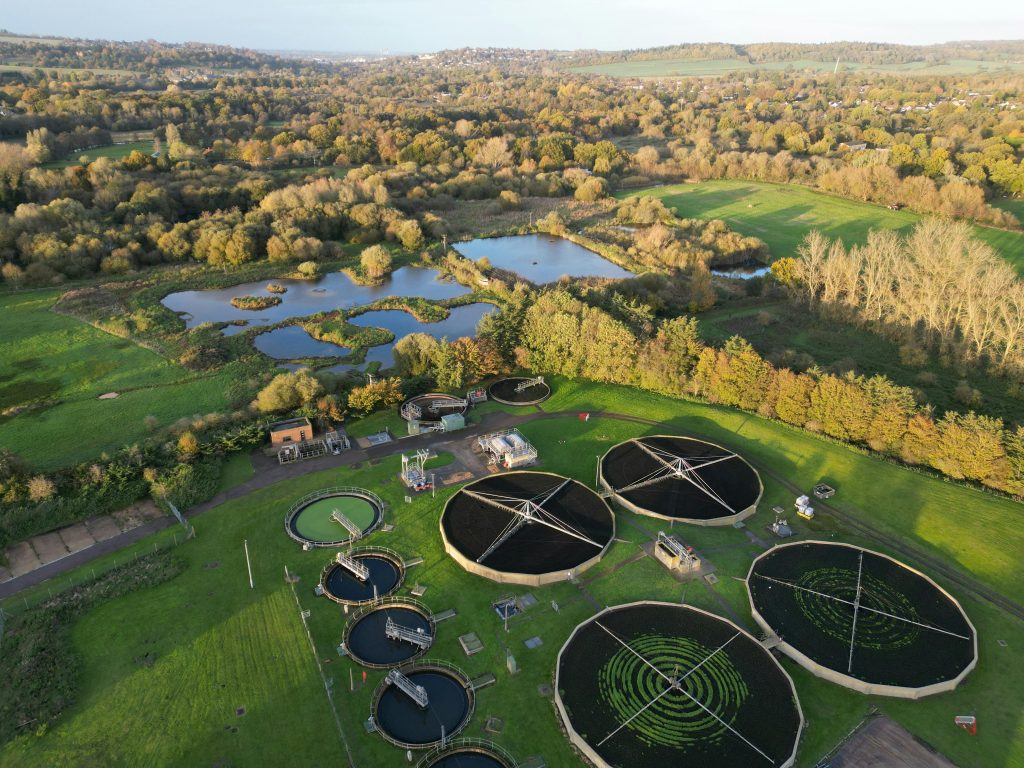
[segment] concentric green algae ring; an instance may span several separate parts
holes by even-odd
[[[332,496],[316,500],[302,509],[296,516],[293,523],[295,531],[304,538],[311,541],[333,541],[346,538],[349,534],[340,524],[331,519],[332,513],[337,510],[363,530],[372,526],[377,514],[375,508],[367,499],[354,496]]]
[[[892,649],[906,646],[915,642],[921,632],[915,624],[891,618],[897,616],[918,622],[920,618],[911,601],[899,591],[880,579],[865,573],[861,580],[861,610],[857,612],[857,624],[854,642],[856,647],[879,649]],[[849,642],[852,629],[853,607],[848,603],[855,602],[857,590],[857,572],[849,569],[829,567],[808,571],[799,579],[798,586],[805,588],[796,592],[796,598],[802,613],[825,634],[837,640]],[[832,599],[804,590],[813,590],[838,599]]]
[[[725,653],[714,654],[714,649],[688,638],[646,635],[629,642],[632,650],[620,648],[599,672],[599,692],[624,722],[632,718],[626,727],[647,744],[675,747],[685,743],[715,743],[727,730],[723,723],[731,725],[749,692],[746,682]],[[665,692],[670,683],[650,665],[676,678],[682,678],[681,686],[689,695],[676,691]]]

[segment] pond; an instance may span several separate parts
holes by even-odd
[[[247,325],[270,325],[291,317],[303,317],[322,312],[365,305],[387,296],[420,297],[431,300],[449,299],[469,293],[470,289],[455,282],[438,280],[438,270],[406,266],[398,269],[380,285],[368,286],[355,284],[344,272],[333,272],[316,281],[279,279],[241,284],[221,289],[183,291],[170,294],[162,300],[163,305],[182,315],[188,328],[209,322],[247,321]],[[254,311],[235,308],[230,302],[235,296],[272,296],[266,287],[269,282],[279,283],[288,289],[280,295],[281,303],[270,308]],[[248,326],[228,326],[225,332],[230,335],[243,331]]]
[[[450,340],[465,336],[475,336],[476,327],[483,316],[495,310],[493,305],[481,302],[452,308],[449,316],[442,321],[431,323],[422,323],[411,314],[402,310],[379,310],[371,311],[349,318],[348,322],[353,325],[385,328],[393,332],[396,338],[390,343],[376,346],[369,349],[363,364],[357,365],[344,363],[327,369],[332,372],[344,372],[363,368],[367,363],[378,362],[382,368],[391,367],[394,363],[392,351],[397,341],[414,332],[426,333],[437,339],[446,337]]]
[[[712,275],[734,279],[748,280],[757,277],[762,277],[770,273],[772,267],[755,262],[743,265],[715,268],[710,269]]]
[[[454,244],[454,249],[464,256],[475,261],[486,256],[494,267],[515,273],[536,284],[552,283],[565,275],[576,277],[598,277],[622,279],[633,277],[633,273],[609,261],[600,255],[569,240],[545,234],[525,235],[480,239]]]
[[[269,357],[280,360],[287,360],[299,358],[336,357],[347,355],[352,350],[332,343],[315,339],[301,326],[293,325],[279,328],[257,335],[253,343],[256,349]]]

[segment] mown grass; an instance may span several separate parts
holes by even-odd
[[[397,455],[375,462],[294,478],[219,507],[195,519],[197,538],[175,549],[189,564],[184,574],[168,584],[117,600],[88,615],[74,628],[74,646],[86,670],[79,702],[45,735],[28,737],[0,751],[0,764],[16,766],[94,763],[108,765],[344,764],[344,757],[291,593],[282,580],[285,566],[302,578],[296,588],[324,668],[336,694],[342,725],[357,766],[400,764],[405,755],[363,730],[371,693],[384,674],[370,670],[364,687],[361,668],[335,653],[346,620],[342,609],[311,592],[330,551],[304,552],[282,532],[282,520],[289,503],[307,492],[328,485],[351,484],[369,488],[388,501],[391,532],[376,531],[367,541],[425,561],[409,570],[404,591],[419,583],[428,588],[422,600],[435,612],[455,607],[458,616],[440,624],[430,657],[453,661],[471,675],[494,672],[498,684],[481,692],[467,735],[485,736],[481,726],[489,715],[505,720],[504,732],[494,738],[521,760],[539,753],[550,766],[579,765],[558,727],[551,701],[537,694],[537,686],[551,681],[557,652],[573,627],[594,612],[583,591],[602,606],[646,598],[694,604],[754,628],[741,579],[759,549],[741,529],[675,529],[717,568],[718,584],[678,583],[647,557],[630,563],[660,522],[617,511],[617,539],[604,560],[581,576],[582,588],[565,583],[535,590],[494,584],[466,573],[444,554],[437,529],[440,512],[454,487],[404,503]],[[823,477],[838,486],[837,505],[930,554],[938,554],[1020,600],[1015,571],[1023,543],[1015,526],[1019,505],[892,465],[747,414],[611,387],[554,380],[554,394],[544,410],[616,410],[670,422],[666,428],[596,417],[584,422],[572,415],[524,424],[524,434],[541,449],[542,469],[570,474],[592,486],[596,457],[617,441],[660,429],[709,435],[803,487]],[[980,666],[957,692],[914,703],[866,697],[818,680],[787,661],[807,720],[798,765],[810,768],[874,706],[962,765],[1016,766],[1024,759],[1021,686],[1024,672],[1012,655],[1024,634],[1022,623],[956,592],[979,630]],[[773,504],[790,505],[793,493],[764,473],[763,511],[747,523],[750,531],[764,539]],[[856,537],[838,521],[824,514],[811,523],[791,519],[799,534],[885,546]],[[533,592],[539,602],[504,629],[490,604],[500,596]],[[952,725],[952,715],[974,712],[983,726],[971,740]],[[472,630],[485,644],[484,652],[466,659],[456,637]],[[249,590],[242,541],[248,540],[256,588]],[[506,649],[515,655],[521,671],[513,676],[504,669]],[[540,635],[543,645],[528,651],[522,641]],[[431,464],[438,469],[451,459],[444,453]]]
[[[50,309],[59,294],[45,291],[0,295],[0,313],[3,317],[4,333],[0,335],[0,410],[27,405],[61,402],[0,420],[0,442],[38,468],[51,468],[95,457],[102,451],[112,451],[145,435],[144,417],[154,415],[162,426],[184,415],[223,409],[228,376],[203,377],[150,351]],[[109,392],[122,393],[117,399],[97,400],[99,395]]]
[[[574,67],[570,70],[581,73],[620,77],[652,78],[671,77],[718,76],[756,69],[774,71],[789,70],[833,73],[836,65],[834,61],[818,61],[806,59],[787,61],[753,63],[741,58],[713,59],[677,59],[636,60]],[[1011,61],[954,59],[946,62],[933,64],[922,61],[894,64],[871,65],[852,62],[839,64],[842,71],[886,72],[924,76],[963,74],[972,74],[984,71],[1021,71],[1021,63]]]
[[[118,160],[125,158],[133,151],[137,150],[148,156],[153,152],[153,140],[142,140],[91,148],[72,153],[66,158],[46,163],[41,167],[49,169],[56,169],[79,165],[82,157],[86,158],[88,163],[103,157]]]
[[[908,230],[923,217],[908,210],[893,211],[883,206],[846,199],[800,186],[736,180],[715,180],[692,184],[673,185],[632,191],[622,196],[651,196],[662,199],[667,206],[677,208],[681,217],[724,220],[732,229],[745,235],[758,237],[767,244],[774,258],[794,256],[798,245],[808,232],[816,228],[829,238],[841,238],[846,245],[865,242],[869,231],[873,229]],[[1020,271],[1024,271],[1024,234],[975,225],[975,234]]]

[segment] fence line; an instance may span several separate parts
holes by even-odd
[[[346,738],[334,700],[332,690],[333,678],[329,681],[325,674],[313,639],[307,621],[309,611],[303,609],[298,597],[294,581],[291,580],[287,566],[285,566],[285,579],[291,589],[299,614],[306,635],[323,685],[341,742],[345,750],[350,768],[357,768]]]
[[[64,592],[91,581],[119,567],[146,555],[172,549],[193,537],[195,532],[193,527],[187,534],[175,531],[171,537],[156,538],[151,548],[137,549],[130,553],[114,553],[113,559],[99,567],[83,565],[62,576],[58,576],[27,589],[19,595],[13,595],[5,600],[3,608],[8,618],[32,608]]]

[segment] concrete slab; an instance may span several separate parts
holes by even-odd
[[[121,533],[119,526],[108,516],[102,516],[85,521],[85,525],[94,539],[98,542],[113,538]]]
[[[60,559],[68,554],[68,551],[58,532],[51,532],[34,537],[31,541],[32,546],[35,550],[41,564],[43,565]]]
[[[13,576],[17,577],[36,569],[41,565],[37,556],[31,545],[28,541],[23,541],[10,546],[6,551],[8,566]]]
[[[843,745],[830,762],[831,768],[957,768],[948,759],[920,742],[909,732],[887,717],[875,717],[865,724]]]
[[[0,584],[11,580],[14,578],[12,573],[5,566],[0,566]]]
[[[69,552],[76,552],[86,548],[95,544],[95,540],[88,530],[84,523],[78,523],[57,531],[57,532]]]

